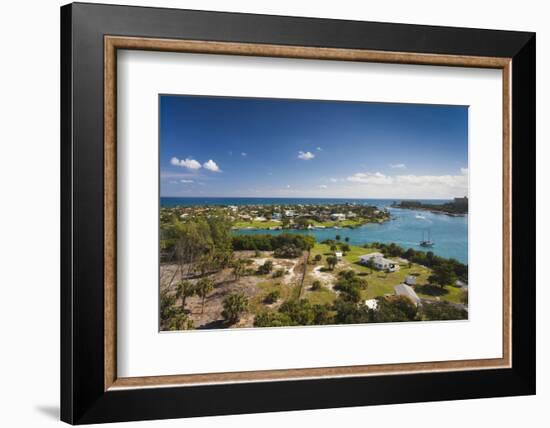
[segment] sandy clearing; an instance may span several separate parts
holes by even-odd
[[[322,281],[323,285],[334,291],[333,289],[335,280],[335,277],[333,273],[326,272],[322,272],[323,266],[316,266],[311,272],[313,277],[318,280]]]

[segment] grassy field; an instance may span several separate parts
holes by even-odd
[[[415,291],[419,297],[433,299],[437,298],[459,304],[462,295],[461,288],[449,286],[444,289],[429,285],[428,279],[431,274],[431,269],[417,264],[401,263],[399,271],[388,273],[382,272],[375,269],[371,269],[358,263],[359,256],[380,251],[375,248],[366,248],[350,245],[350,251],[346,253],[336,267],[333,272],[326,272],[336,277],[339,272],[345,270],[353,270],[369,283],[367,289],[363,291],[363,298],[368,299],[394,293],[394,286],[404,282],[407,276],[414,275],[416,279]],[[312,270],[317,266],[321,265],[326,266],[326,257],[332,254],[328,245],[318,244],[311,250],[310,261],[319,253],[323,259],[316,265],[309,265],[308,270],[308,277],[306,277],[306,284],[310,285],[314,279],[311,274]],[[323,301],[330,301],[330,296],[333,295],[332,301],[336,297],[335,293],[326,289],[321,293],[329,295],[321,297]],[[321,299],[314,294],[319,292],[306,293],[305,297],[313,301]]]
[[[366,224],[370,222],[379,222],[375,219],[357,218],[355,219],[348,219],[340,221],[329,221],[321,222],[313,221],[313,226],[317,227],[321,226],[327,228],[342,227],[340,228],[349,227],[358,227],[362,225]]]
[[[280,295],[278,302],[281,302],[296,297],[298,288],[293,284],[285,284],[282,282],[266,276],[266,280],[257,284],[257,286],[260,290],[259,294],[249,301],[249,309],[256,314],[265,308],[266,304],[264,301],[265,297],[270,293],[274,291],[279,291]]]
[[[336,227],[345,228],[351,228],[358,227],[365,224],[373,222],[376,223],[381,222],[384,220],[361,218],[355,219],[348,219],[341,221],[330,221],[322,222],[312,221],[312,226],[317,227],[332,228]],[[267,229],[278,226],[282,226],[282,222],[272,221],[270,220],[264,221],[249,220],[251,221],[236,221],[233,225],[233,229],[245,229],[249,228],[256,229]]]
[[[258,229],[268,229],[271,227],[281,226],[281,222],[271,221],[258,221],[253,220],[249,221],[238,221],[233,224],[233,228],[238,229],[245,229],[249,228]]]

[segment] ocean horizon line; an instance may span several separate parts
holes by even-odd
[[[159,196],[163,199],[315,199],[324,200],[328,199],[351,200],[349,199],[358,200],[432,200],[436,201],[445,200],[453,200],[454,198],[459,196],[435,198],[416,197],[406,197],[408,198],[398,197],[385,198],[379,197],[329,197],[293,196],[204,196]]]

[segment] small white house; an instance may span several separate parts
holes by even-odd
[[[333,221],[342,221],[346,219],[346,215],[341,213],[334,213],[330,215],[330,216]]]
[[[287,217],[293,217],[295,216],[295,212],[292,210],[286,210],[284,214]]]
[[[343,256],[343,253],[339,251],[337,251],[336,250],[335,255],[337,259],[337,260],[341,260]]]
[[[405,278],[405,284],[410,285],[416,285],[416,277],[412,275],[410,275]]]
[[[408,298],[417,306],[421,304],[421,299],[420,299],[412,288],[406,284],[400,284],[396,286],[395,285],[394,290],[395,294],[399,296],[404,296]]]
[[[372,259],[373,266],[377,269],[380,270],[386,270],[390,272],[394,272],[399,269],[399,265],[392,260],[383,257],[382,253],[369,253],[371,254],[360,255],[360,263],[367,266]]]

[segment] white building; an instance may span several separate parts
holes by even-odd
[[[294,217],[295,213],[293,210],[286,210],[284,213],[285,216],[288,217]]]
[[[346,219],[346,215],[341,213],[334,213],[330,215],[330,218],[334,221],[341,221]]]
[[[390,272],[394,272],[399,269],[399,265],[392,260],[383,257],[382,253],[369,253],[371,254],[360,255],[360,263],[367,266],[372,259],[373,266],[377,269],[380,270],[386,270]]]
[[[416,285],[416,277],[412,275],[410,275],[405,278],[405,284],[410,285]]]
[[[408,298],[417,306],[421,304],[421,299],[420,299],[412,288],[406,284],[400,284],[396,286],[395,285],[394,290],[395,294],[399,296],[404,296]]]
[[[343,253],[338,251],[337,252],[336,250],[335,255],[337,259],[337,260],[341,260],[343,256]]]

